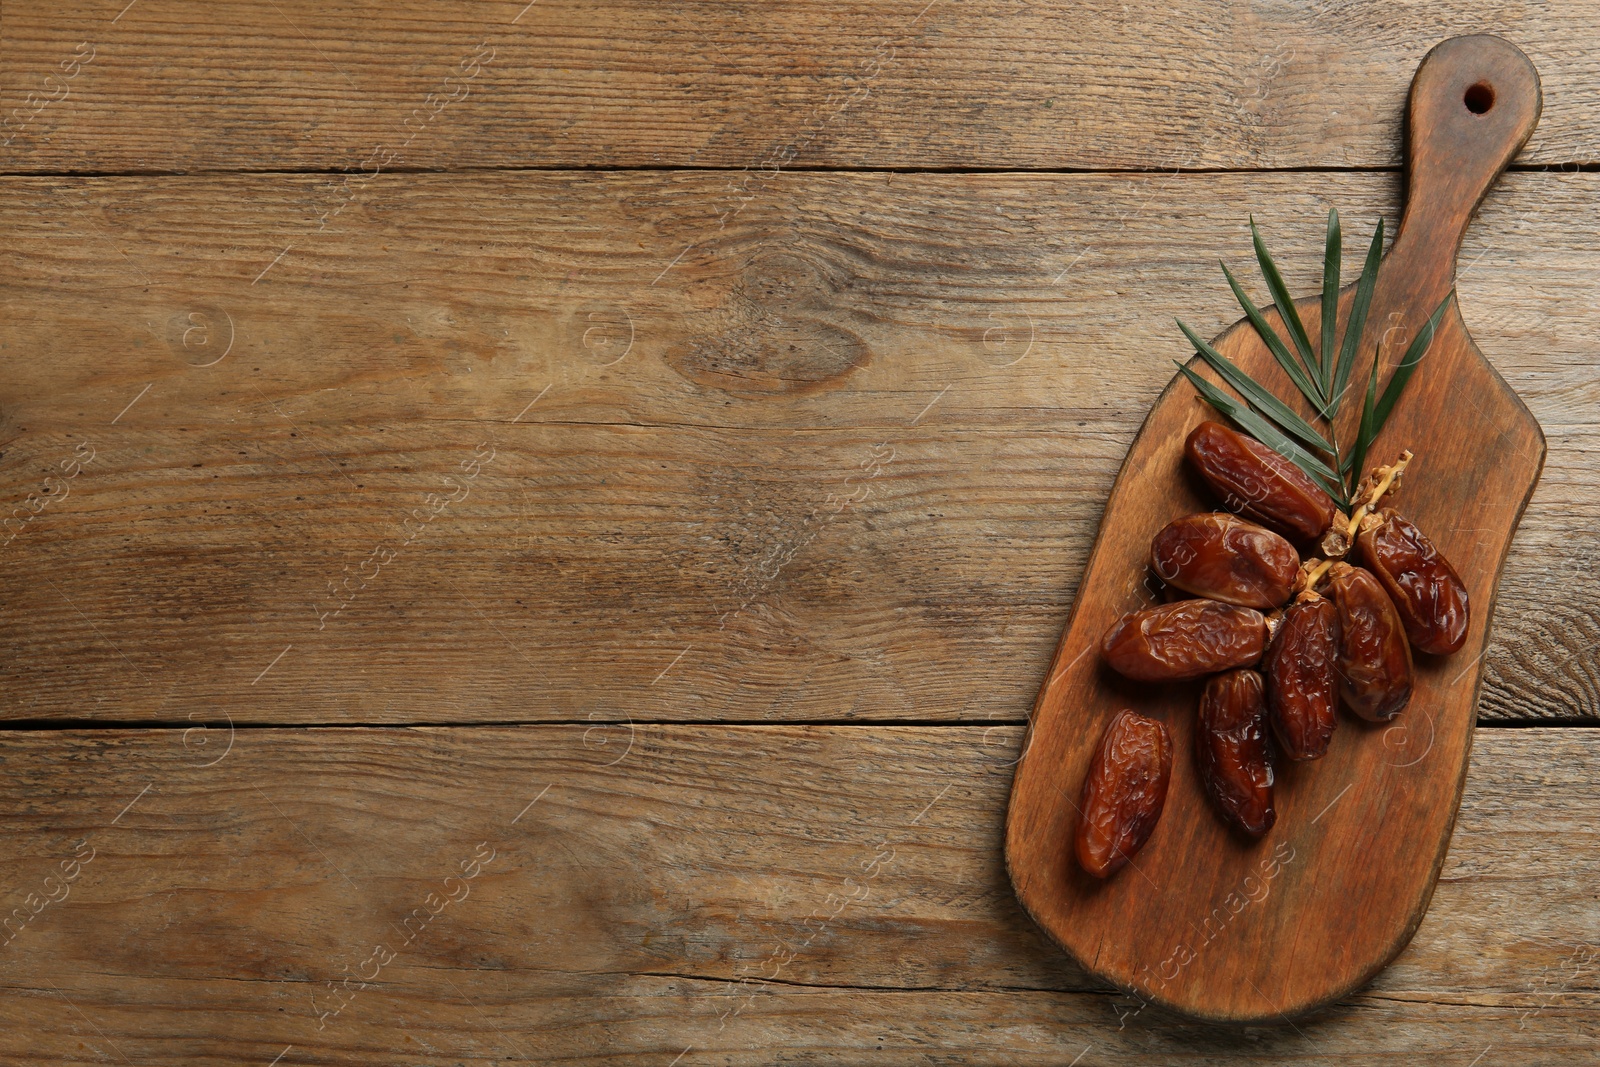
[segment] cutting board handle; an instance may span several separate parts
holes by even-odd
[[[1416,306],[1432,307],[1454,287],[1455,261],[1466,226],[1487,191],[1531,135],[1541,114],[1542,96],[1538,73],[1524,53],[1505,39],[1490,35],[1466,35],[1442,41],[1425,56],[1412,81],[1407,116],[1407,195],[1405,212],[1387,269],[1407,279],[1421,298]]]

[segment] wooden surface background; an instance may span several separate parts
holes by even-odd
[[[1115,3],[497,3],[68,1],[0,13],[0,754],[1,1058],[12,1064],[993,1063],[1569,1064],[1593,1060],[1600,1031],[1600,662],[1600,370],[1600,14],[1585,3],[1176,2],[1157,12]],[[1415,63],[1443,36],[1501,32],[1540,67],[1546,102],[1539,130],[1467,233],[1459,289],[1465,323],[1544,426],[1550,455],[1503,576],[1467,793],[1439,891],[1414,943],[1373,986],[1315,1018],[1237,1032],[1184,1022],[1087,981],[1021,915],[1000,866],[1000,826],[1023,723],[1067,613],[1113,473],[1182,346],[1174,314],[1210,336],[1235,317],[1215,258],[1247,267],[1253,210],[1298,292],[1318,284],[1322,216],[1336,204],[1352,234],[1398,216],[1400,112]]]

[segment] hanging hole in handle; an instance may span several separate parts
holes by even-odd
[[[1480,115],[1487,113],[1493,107],[1495,100],[1495,93],[1493,87],[1485,82],[1478,82],[1467,88],[1464,94],[1463,101],[1468,110],[1475,114]]]

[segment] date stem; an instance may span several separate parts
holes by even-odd
[[[1323,565],[1324,570],[1333,562],[1344,558],[1350,550],[1364,520],[1372,511],[1384,495],[1394,489],[1414,454],[1409,450],[1403,450],[1398,460],[1393,465],[1376,467],[1361,484],[1356,495],[1358,499],[1364,495],[1366,499],[1347,517],[1342,513],[1336,513],[1336,518],[1321,538],[1319,545],[1328,562]],[[1322,571],[1317,571],[1308,580],[1312,586],[1322,575]],[[1370,485],[1371,491],[1363,494],[1360,490]]]
[[[1379,479],[1366,502],[1361,505],[1352,515],[1345,531],[1346,537],[1353,539],[1357,532],[1361,521],[1377,504],[1384,495],[1392,488],[1414,456],[1410,449],[1402,451],[1396,463],[1390,466],[1377,468],[1372,474]]]
[[[1297,599],[1308,593],[1316,595],[1315,591],[1316,587],[1331,566],[1337,560],[1333,558],[1318,560],[1314,558],[1308,558],[1303,562],[1300,575],[1296,585],[1297,593]]]

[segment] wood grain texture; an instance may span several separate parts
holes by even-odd
[[[1600,14],[1582,0],[1532,5],[1515,0],[1399,5],[1376,0],[1260,5],[1228,0],[1184,0],[1152,18],[1149,11],[1109,0],[1056,4],[814,0],[775,12],[763,5],[499,0],[471,3],[221,0],[201,20],[180,0],[66,0],[58,5],[11,4],[0,30],[0,101],[9,119],[0,156],[3,171],[158,171],[480,167],[701,166],[748,169],[742,180],[759,189],[773,167],[1181,169],[1393,166],[1399,162],[1400,100],[1418,61],[1439,40],[1458,33],[1497,32],[1519,44],[1543,71],[1551,106],[1525,160],[1544,165],[1600,162]]]
[[[9,521],[0,551],[0,698],[7,718],[406,722],[609,718],[1023,720],[1066,616],[1114,473],[1145,412],[1185,353],[1172,314],[1211,334],[1233,306],[1213,257],[1248,258],[1246,204],[1259,219],[1297,290],[1316,286],[1324,212],[1337,203],[1354,233],[1395,211],[1399,190],[1390,175],[1261,176],[785,175],[719,231],[725,174],[381,176],[321,229],[315,214],[339,200],[323,176],[5,181],[0,209],[14,254],[0,261],[0,495]],[[1592,606],[1599,597],[1600,437],[1595,430],[1600,177],[1511,174],[1489,199],[1461,251],[1464,321],[1547,429],[1551,457],[1507,566],[1488,665],[1484,715],[1509,719],[1596,717]],[[329,586],[372,576],[379,547],[398,554],[336,617]],[[462,467],[486,440],[498,451],[460,499]],[[63,490],[62,466],[85,441],[96,455]]]
[[[1181,1022],[1096,984],[1040,936],[1013,900],[1000,861],[1001,820],[1020,728],[641,727],[631,732],[548,728],[250,730],[226,731],[7,731],[0,753],[5,810],[0,901],[18,933],[0,948],[0,1053],[9,1065],[132,1063],[330,1065],[540,1062],[669,1064],[770,1064],[777,1049],[791,1062],[1067,1064],[1144,1064],[1411,1063],[1425,1055],[1465,1064],[1493,1045],[1486,1062],[1569,1065],[1592,1054],[1599,994],[1593,913],[1600,858],[1600,732],[1589,729],[1480,731],[1455,843],[1430,914],[1409,949],[1369,988],[1308,1021],[1239,1031]],[[93,852],[61,900],[30,913],[62,859]],[[470,881],[457,878],[483,842],[493,855]],[[342,999],[328,987],[356,973]],[[394,958],[367,964],[380,943]]]
[[[1297,289],[1317,278],[1319,222],[1331,202],[1360,224],[1398,207],[1398,178],[1384,173],[1171,175],[1168,170],[1396,165],[1402,89],[1421,54],[1450,32],[1501,31],[1534,55],[1550,92],[1542,127],[1522,159],[1567,172],[1511,175],[1488,202],[1462,253],[1465,320],[1550,433],[1551,460],[1505,573],[1483,700],[1484,717],[1569,724],[1600,717],[1595,617],[1600,441],[1594,425],[1600,183],[1573,164],[1596,161],[1600,20],[1587,4],[1187,3],[1152,14],[1120,3],[539,4],[69,0],[0,10],[0,174],[79,174],[0,183],[0,694],[5,942],[85,837],[96,858],[0,952],[0,1060],[10,1063],[310,1064],[1103,1063],[1576,1063],[1595,1047],[1595,730],[1482,731],[1444,881],[1418,937],[1372,987],[1308,1021],[1235,1033],[1180,1021],[1100,987],[1046,942],[1019,910],[1001,871],[1001,815],[1022,721],[1069,608],[1115,469],[1180,350],[1172,314],[1214,333],[1232,306],[1213,259],[1246,257],[1245,210],[1265,224]],[[827,174],[823,168],[1149,169],[1160,174]],[[464,900],[429,910],[481,841],[498,850]],[[876,722],[870,728],[645,726],[649,719]],[[168,723],[178,730],[18,730],[21,720]],[[397,954],[360,993],[329,988],[371,964],[378,939]],[[455,728],[246,729],[243,724],[365,721]],[[269,175],[123,179],[91,174],[270,171]],[[572,722],[517,729],[459,724],[503,719]],[[726,168],[610,174],[586,168]]]

